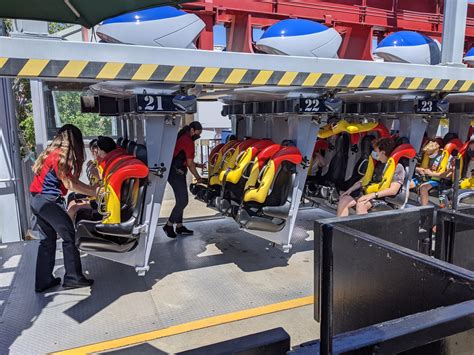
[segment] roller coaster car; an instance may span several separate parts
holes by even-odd
[[[242,141],[240,140],[232,140],[227,143],[220,148],[216,153],[210,155],[208,167],[209,177],[209,186],[215,185],[220,186],[219,174],[222,169],[229,163],[238,146]]]
[[[219,174],[226,160],[228,160],[234,152],[237,145],[242,142],[238,140],[232,140],[224,144],[220,144],[213,148],[209,155],[208,164],[208,184],[196,183],[191,184],[189,188],[191,193],[199,200],[208,204],[212,199],[220,194]]]
[[[386,127],[382,124],[377,122],[357,123],[353,123],[343,120],[335,124],[331,124],[324,127],[320,132],[319,137],[330,137],[337,134],[335,142],[335,151],[334,156],[330,159],[327,171],[324,175],[320,173],[315,176],[309,176],[307,180],[306,195],[311,201],[313,197],[321,198],[329,203],[330,206],[336,206],[338,198],[338,191],[346,190],[364,176],[368,163],[368,158],[372,150],[371,141],[376,137],[371,133],[376,133],[378,137],[390,137],[390,133]],[[350,154],[361,154],[355,163],[353,168],[348,166]],[[348,169],[352,169],[348,179],[347,177]]]
[[[263,139],[254,141],[250,140],[243,142],[238,146],[240,152],[236,159],[233,167],[229,166],[226,170],[222,170],[219,175],[219,179],[221,183],[221,191],[220,196],[216,197],[214,204],[220,211],[224,213],[228,212],[233,201],[237,203],[241,202],[246,182],[257,154],[266,148],[274,144],[270,139]]]
[[[297,167],[302,161],[302,156],[299,150],[295,147],[284,147],[279,149],[275,145],[271,145],[262,151],[257,157],[245,187],[242,204],[234,218],[242,227],[253,230],[258,230],[272,232],[281,231],[284,227],[288,217],[291,205]]]
[[[459,155],[463,147],[463,143],[460,139],[456,138],[445,145],[443,149],[442,154],[441,161],[437,169],[436,173],[442,173],[448,171],[450,158]],[[429,192],[430,197],[430,201],[436,205],[441,205],[441,196],[447,197],[451,191],[451,182],[448,180],[444,180],[448,183],[437,187],[432,188]],[[429,168],[429,164],[430,158],[426,153],[423,155],[421,167],[425,168]]]
[[[375,174],[377,164],[371,156],[369,160],[366,173],[362,181],[362,184],[365,194],[378,192],[389,188],[393,180],[395,174],[396,168],[399,163],[403,165],[405,170],[405,178],[402,186],[396,196],[392,197],[386,197],[385,200],[387,204],[381,204],[370,211],[372,212],[384,210],[399,209],[404,208],[408,202],[410,182],[416,165],[416,158],[417,153],[411,144],[401,144],[393,151],[385,165],[380,182],[371,182]]]
[[[102,191],[97,198],[99,208],[98,212],[103,217],[100,221],[92,220],[79,220],[76,225],[76,241],[78,248],[84,251],[96,251],[121,253],[131,251],[138,245],[139,227],[141,223],[147,180],[149,171],[147,165],[140,159],[127,155],[127,159],[116,159],[115,163],[111,165],[104,177]],[[141,146],[140,150],[145,147]],[[143,154],[143,151],[138,153]]]

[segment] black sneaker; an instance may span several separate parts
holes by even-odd
[[[194,233],[193,231],[186,228],[185,226],[181,226],[176,228],[176,233],[179,235],[193,235]]]
[[[61,282],[61,278],[57,277],[58,278],[54,278],[49,285],[42,287],[35,287],[35,292],[39,293],[42,292],[43,292],[49,289],[59,285]]]
[[[163,228],[164,231],[168,238],[169,238],[173,239],[177,237],[177,235],[174,230],[173,226],[169,226],[167,223]]]
[[[90,279],[88,279],[84,277],[84,278],[81,279],[77,281],[64,281],[63,284],[63,288],[68,289],[73,289],[77,288],[90,287],[94,282],[94,280]]]

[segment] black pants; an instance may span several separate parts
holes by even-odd
[[[59,200],[52,196],[37,194],[32,198],[31,205],[32,211],[37,218],[37,222],[41,232],[41,238],[38,250],[36,269],[36,288],[40,288],[45,287],[51,283],[53,279],[53,271],[55,263],[56,243],[58,234],[62,239],[65,274],[64,280],[73,281],[77,281],[83,278],[80,254],[75,244],[75,229],[70,218],[66,212],[63,204],[63,200]]]
[[[183,214],[184,210],[188,204],[189,200],[187,188],[186,173],[181,174],[177,172],[174,168],[171,168],[169,176],[168,181],[172,188],[174,193],[176,202],[171,214],[169,218],[169,222],[179,224],[183,222]]]

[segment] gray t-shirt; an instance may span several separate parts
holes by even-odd
[[[397,164],[397,165],[392,182],[401,184],[402,185],[403,185],[405,180],[406,174],[405,169],[402,164]]]

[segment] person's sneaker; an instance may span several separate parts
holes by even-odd
[[[172,238],[173,239],[177,237],[177,235],[174,230],[173,226],[169,226],[167,223],[163,228],[164,231],[168,238]]]
[[[77,288],[90,287],[94,282],[94,280],[85,278],[83,278],[77,281],[64,281],[63,284],[63,288],[68,289],[73,289]]]
[[[45,291],[49,289],[59,285],[61,282],[61,278],[57,277],[58,278],[54,278],[49,285],[42,287],[35,287],[35,292],[40,293]]]
[[[193,231],[188,229],[184,226],[181,226],[176,228],[176,234],[181,235],[193,235],[194,233]]]

